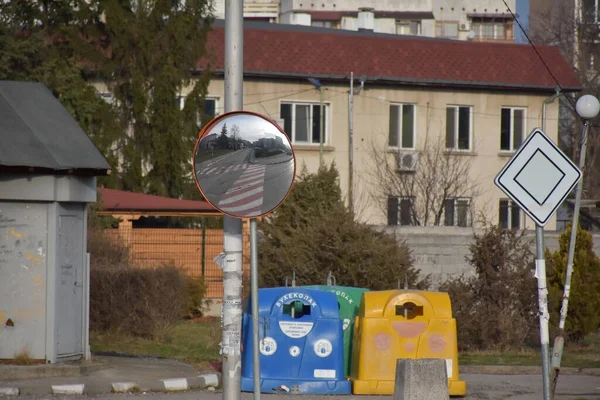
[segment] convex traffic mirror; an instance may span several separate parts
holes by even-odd
[[[230,216],[240,218],[255,218],[269,213],[275,209],[284,201],[292,187],[295,175],[295,156],[290,142],[287,136],[278,125],[268,118],[259,114],[242,111],[235,111],[218,116],[209,122],[201,131],[194,150],[193,162],[195,180],[205,199],[218,210]]]

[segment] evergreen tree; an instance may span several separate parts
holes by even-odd
[[[198,123],[209,78],[208,71],[197,75],[196,64],[205,54],[204,43],[211,24],[209,0],[174,1],[170,0],[35,0],[31,1],[12,1],[0,3],[0,79],[40,80],[49,87],[82,126],[109,160],[119,180],[109,184],[127,189],[174,197],[200,197],[193,184],[191,155],[198,132]],[[116,100],[113,107],[95,97],[95,90],[89,83],[98,81],[107,83]],[[182,111],[175,100],[184,88],[190,90]]]
[[[577,233],[574,258],[574,266],[571,283],[568,312],[565,327],[566,333],[572,341],[581,341],[587,334],[597,331],[600,327],[600,277],[600,260],[594,252],[591,233],[579,228]],[[559,319],[564,289],[568,251],[571,231],[570,227],[559,236],[559,249],[553,252],[546,250],[546,258],[548,262],[548,271],[549,307],[551,315],[550,321],[557,327]]]
[[[354,216],[345,206],[342,200],[338,173],[334,164],[328,167],[321,167],[316,174],[309,174],[304,167],[288,198],[275,212],[259,223],[262,236],[259,244],[260,283],[265,286],[279,286],[295,271],[299,285],[325,283],[329,270],[333,273],[338,284],[359,287],[364,287],[374,290],[395,289],[399,278],[403,283],[406,272],[411,288],[426,286],[427,281],[419,281],[419,272],[413,267],[409,249],[405,244],[399,243],[395,237],[355,221]]]

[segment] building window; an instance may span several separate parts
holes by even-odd
[[[314,20],[312,21],[311,22],[311,26],[316,27],[331,28],[336,29],[334,28],[338,28],[338,23],[335,21],[324,21]]]
[[[309,144],[320,144],[320,103],[299,103],[283,102],[280,106],[280,117],[284,123],[284,132],[289,136],[292,143]],[[327,118],[329,105],[323,103],[324,121],[323,143],[327,143],[328,122]]]
[[[436,24],[436,37],[454,38],[458,38],[458,22],[453,22],[438,21]]]
[[[396,34],[409,35],[421,35],[421,21],[402,20],[398,20],[396,23]]]
[[[505,199],[500,199],[499,204],[499,224],[501,228],[506,229],[521,229],[521,211],[519,207],[516,203],[511,200]]]
[[[388,196],[388,225],[393,226],[404,226],[415,225],[414,213],[413,211],[414,199],[410,197],[406,197]]]
[[[115,99],[112,93],[106,92],[100,92],[96,94],[97,96],[107,102],[108,104],[113,105],[115,104]]]
[[[446,199],[444,202],[444,225],[449,226],[466,227],[470,226],[469,209],[470,202],[469,199]]]
[[[503,19],[499,20],[477,18],[473,18],[472,29],[475,35],[475,38],[484,39],[512,39],[509,35],[512,31],[512,21]]]
[[[471,150],[471,127],[472,123],[471,118],[471,106],[448,106],[446,110],[446,148],[449,150]]]
[[[503,151],[515,151],[520,147],[524,138],[525,128],[525,109],[521,108],[501,108],[501,128],[500,149]]]
[[[412,104],[392,104],[390,107],[389,132],[389,146],[405,149],[415,149],[416,133],[416,119],[415,115],[416,111],[416,106]]]
[[[217,98],[208,98],[207,96],[204,100],[203,112],[204,116],[213,117],[217,115]],[[175,98],[176,106],[181,110],[184,108],[186,96],[180,95]]]
[[[583,0],[582,5],[582,15],[584,23],[598,23],[600,19],[598,13],[599,6],[600,0]]]

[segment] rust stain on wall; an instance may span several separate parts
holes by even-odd
[[[35,263],[41,263],[41,259],[40,257],[36,257],[34,254],[30,253],[27,253],[25,254],[26,258]]]
[[[40,274],[35,274],[33,277],[34,286],[39,287],[43,286],[44,283],[42,278]]]
[[[17,232],[14,228],[10,228],[10,231],[11,235],[17,238],[20,238],[24,236],[25,234]]]
[[[0,310],[0,325],[3,325],[5,323],[6,319],[6,315],[4,311],[2,310]]]

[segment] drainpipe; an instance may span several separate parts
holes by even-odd
[[[557,87],[555,90],[555,94],[544,100],[542,108],[542,130],[545,134],[546,126],[546,105],[552,103],[560,94],[560,88]]]

